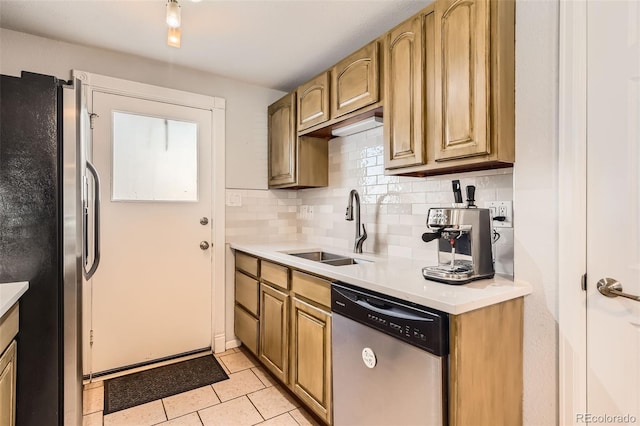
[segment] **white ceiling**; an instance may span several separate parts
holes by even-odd
[[[0,27],[64,41],[114,50],[197,69],[270,88],[288,91],[322,71],[432,2],[432,0],[332,0],[325,1],[303,0],[222,1],[214,0],[198,2],[182,0],[182,48],[176,49],[166,45],[165,0],[68,0],[64,1],[0,0]]]

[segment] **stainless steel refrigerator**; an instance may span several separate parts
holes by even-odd
[[[87,170],[80,130],[84,123],[80,106],[80,81],[65,82],[49,76],[23,72],[21,77],[0,76],[0,282],[29,280],[29,289],[20,301],[20,329],[18,334],[16,420],[18,426],[82,425],[81,309],[83,274],[94,272],[99,258],[94,247],[87,247],[89,243],[98,244],[97,238],[87,236],[87,229],[93,228],[94,219],[88,219],[89,206],[86,200],[90,185],[98,184],[96,179],[84,177]]]

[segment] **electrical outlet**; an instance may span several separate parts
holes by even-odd
[[[302,205],[300,208],[300,219],[304,220],[308,219],[309,213],[309,206],[305,205]]]
[[[492,217],[498,217],[502,216],[506,219],[503,221],[493,220],[493,228],[513,228],[513,216],[512,201],[485,201],[485,207],[491,210]]]

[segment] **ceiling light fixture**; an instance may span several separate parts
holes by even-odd
[[[168,27],[167,43],[169,46],[179,48],[181,43],[181,33],[180,29],[181,21],[181,8],[177,0],[168,0],[166,7],[166,22],[169,28]]]
[[[171,28],[176,28],[180,27],[181,23],[181,10],[180,6],[176,0],[168,0],[166,7],[166,21],[167,25]]]
[[[171,28],[171,26],[168,30],[167,44],[172,47],[174,47],[179,48],[181,43],[181,35],[180,28]]]

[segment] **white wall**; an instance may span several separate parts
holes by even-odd
[[[280,91],[267,89],[180,66],[107,50],[66,43],[0,28],[0,74],[19,76],[22,70],[51,75],[67,81],[71,76],[70,69],[77,69],[93,73],[218,97],[226,98],[226,186],[232,188],[267,188],[267,106],[284,94]]]
[[[516,278],[529,282],[533,287],[533,293],[525,298],[524,345],[524,425],[558,425],[558,340],[557,336],[558,294],[558,105],[559,4],[557,0],[518,0],[516,7],[516,163],[514,169],[514,215],[517,219],[514,235],[514,265]]]

